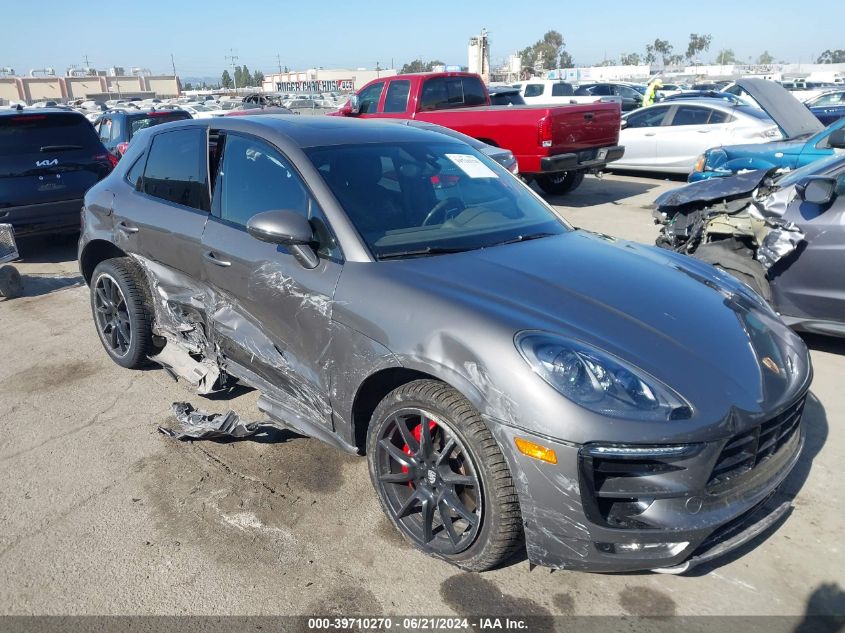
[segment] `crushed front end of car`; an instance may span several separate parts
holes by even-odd
[[[750,171],[725,178],[696,182],[665,193],[656,199],[653,215],[656,223],[662,225],[656,245],[692,256],[704,244],[731,241],[731,250],[740,250],[760,263],[766,271],[777,262],[796,250],[805,236],[798,226],[782,219],[787,207],[796,194],[795,186],[779,187],[775,179],[778,169]]]

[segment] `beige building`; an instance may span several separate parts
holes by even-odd
[[[284,73],[278,73],[266,76],[262,86],[262,91],[269,92],[300,93],[349,92],[357,90],[367,83],[380,77],[392,76],[397,74],[397,70],[393,69],[386,70],[356,69],[309,69],[304,71],[295,71]]]
[[[95,94],[98,98],[119,98],[128,94],[149,93],[154,96],[162,98],[177,97],[181,92],[181,82],[177,76],[108,76],[101,74],[80,76],[38,76],[0,77],[0,104],[23,101],[30,104],[35,102],[50,100],[60,102],[89,98]]]

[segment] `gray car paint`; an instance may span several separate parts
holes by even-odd
[[[671,567],[683,563],[717,527],[751,510],[775,489],[798,458],[804,433],[725,494],[709,495],[697,513],[687,511],[688,498],[702,496],[713,461],[730,436],[771,418],[806,393],[812,374],[806,346],[753,293],[727,275],[689,258],[653,248],[574,230],[555,237],[438,257],[376,262],[301,147],[398,139],[435,140],[434,134],[401,126],[341,119],[266,116],[166,123],[137,138],[114,174],[92,189],[86,199],[79,257],[87,281],[97,254],[111,244],[133,255],[147,272],[154,295],[156,332],[178,347],[199,346],[207,360],[263,391],[260,408],[284,423],[352,452],[359,446],[361,420],[354,416],[355,401],[366,381],[390,369],[413,370],[444,381],[460,391],[481,412],[510,465],[522,507],[529,561],[554,567],[613,570]],[[154,135],[185,127],[213,128],[255,135],[275,145],[296,167],[326,215],[344,254],[341,262],[323,260],[315,270],[303,269],[283,248],[277,250],[246,235],[224,236],[200,227],[202,216],[168,204],[170,213],[142,213],[155,205],[126,181],[126,172]],[[534,374],[513,343],[516,332],[536,329],[579,340],[626,359],[682,394],[693,407],[690,419],[658,423],[609,418],[575,405]],[[619,531],[598,526],[584,514],[578,468],[582,446],[595,442],[653,445],[701,442],[700,455],[676,476],[657,477],[678,495],[660,501],[650,510],[663,529]],[[669,532],[690,545],[663,561],[643,555],[624,558],[598,553],[595,541],[665,540]],[[751,320],[762,324],[763,338],[786,358],[789,368],[777,377],[762,368],[761,355],[749,335]],[[561,459],[555,468],[528,458],[514,450],[515,435],[554,447]],[[228,280],[202,256],[206,251],[225,249],[225,256],[239,259]],[[162,225],[155,248],[145,239],[151,216]],[[120,222],[138,224],[135,234],[116,229]]]

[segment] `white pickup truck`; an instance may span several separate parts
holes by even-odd
[[[575,88],[570,84],[559,80],[539,79],[531,79],[513,84],[514,87],[518,87],[525,102],[529,105],[560,105],[576,103],[581,104],[586,104],[602,102],[611,102],[622,103],[622,97],[613,95],[604,96],[592,95],[575,95]]]

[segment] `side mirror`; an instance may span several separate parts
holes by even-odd
[[[247,222],[247,232],[258,240],[287,247],[291,254],[306,268],[315,268],[319,261],[316,254],[310,245],[314,238],[312,226],[306,218],[297,212],[288,210],[262,212],[255,215]]]
[[[836,195],[837,183],[836,179],[821,176],[807,178],[796,186],[799,197],[806,202],[822,206],[830,203]]]
[[[839,128],[831,133],[828,138],[828,143],[829,147],[836,149],[845,149],[845,128]]]
[[[619,129],[625,129],[628,127],[628,123],[627,119],[622,119],[621,122],[621,128]]]

